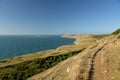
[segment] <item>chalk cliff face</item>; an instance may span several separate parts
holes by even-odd
[[[29,78],[28,80],[120,80],[120,38],[119,40],[120,34],[116,34],[118,35],[110,35],[106,37],[96,40],[83,51],[76,55],[61,62],[55,66],[45,71],[34,76]],[[87,37],[88,39],[88,36]],[[80,45],[80,42],[79,43]]]
[[[0,61],[0,79],[3,80],[7,79],[8,80],[27,80],[25,79],[32,80],[120,80],[120,34],[118,33],[119,34],[109,35],[67,35],[63,37],[76,38],[76,40],[75,44],[62,46],[54,50],[49,50],[32,54],[15,57]]]

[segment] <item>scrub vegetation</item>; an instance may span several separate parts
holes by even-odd
[[[16,65],[7,66],[3,68],[0,68],[0,71],[3,71],[1,72],[0,73],[0,80],[25,80],[30,77],[38,73],[42,72],[55,65],[64,60],[77,54],[81,52],[82,50],[79,51],[73,51],[65,54],[61,54],[56,56],[50,56],[43,58],[41,58],[33,60],[20,63]]]
[[[120,29],[118,29],[111,34],[115,35],[117,34],[120,33]]]
[[[71,45],[66,45],[56,48],[58,49],[52,50],[47,50],[39,52],[33,53],[34,54],[29,54],[21,56],[14,57],[3,60],[0,61],[0,80],[26,80],[38,74],[45,73],[43,72],[49,71],[49,69],[51,69],[58,65],[62,63],[64,63],[64,61],[70,61],[69,63],[62,66],[59,66],[55,69],[64,68],[64,69],[61,69],[57,72],[60,72],[62,74],[61,70],[62,71],[67,68],[67,66],[75,63],[75,59],[78,59],[79,62],[79,58],[75,57],[78,55],[85,51],[87,47],[95,43],[95,42],[99,39],[92,36],[94,35],[75,35],[77,36],[73,35],[71,36],[70,37],[69,35],[65,37],[69,37],[76,38],[76,40],[75,44]],[[55,73],[53,74],[56,74],[56,78],[58,76],[60,76]],[[83,58],[82,56],[81,59]],[[53,71],[55,70],[54,68]],[[30,79],[33,80],[35,79]],[[65,65],[66,67],[64,67]],[[42,74],[44,75],[46,74]],[[71,59],[72,58],[74,59]],[[71,60],[68,60],[69,59]],[[62,76],[61,77],[62,79]]]

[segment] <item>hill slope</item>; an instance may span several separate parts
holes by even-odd
[[[100,39],[96,41],[86,49],[84,51],[77,55],[67,59],[67,60],[64,61],[51,68],[46,71],[36,75],[28,79],[29,80],[120,80],[120,43],[119,36],[120,36],[119,34],[117,35],[111,35],[107,37]]]
[[[118,29],[111,34],[115,35],[120,33],[120,29]]]
[[[3,60],[0,61],[0,80],[27,80],[25,79],[32,80],[120,80],[120,34],[115,34],[117,35],[67,35],[64,37],[75,38],[76,38],[76,40],[75,44],[62,46],[54,50],[48,50],[31,54],[15,57]]]
[[[71,45],[67,45],[56,48],[58,49],[52,50],[48,50],[39,52],[32,54],[25,55],[21,56],[17,56],[17,57],[10,58],[3,60],[0,61],[0,80],[25,80],[30,77],[38,73],[39,73],[43,72],[52,67],[58,64],[58,63],[63,61],[75,55],[84,50],[89,46],[94,43],[97,39],[98,38],[93,38],[93,36],[89,35],[71,35],[66,37],[77,38],[76,42],[74,43],[76,44]]]

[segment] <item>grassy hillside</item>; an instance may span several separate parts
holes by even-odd
[[[94,55],[94,51],[96,51],[100,49],[103,45],[104,44],[103,42],[100,46],[98,43],[99,42],[95,43],[94,44],[89,46],[89,47],[79,54],[70,58],[68,58],[68,59],[53,67],[44,72],[38,74],[28,79],[29,80],[89,80],[88,78],[90,70],[90,66],[92,57]]]
[[[67,35],[63,37],[74,38],[76,38],[76,42],[72,45],[67,45],[56,48],[58,49],[52,50],[48,50],[39,52],[32,54],[25,55],[11,58],[3,60],[0,61],[0,80],[27,80],[25,79],[32,80],[120,80],[120,46],[120,33],[119,35],[120,29],[119,29],[112,33],[113,35],[104,34],[102,35]]]
[[[120,33],[120,29],[118,29],[112,33],[113,35],[118,34]]]
[[[83,49],[79,51],[74,51],[64,54],[62,54],[54,56],[49,56],[44,58],[40,58],[28,61],[23,62],[15,65],[8,66],[1,68],[0,69],[1,73],[0,71],[0,80],[25,80],[30,77],[38,73],[42,72],[55,65],[64,60],[77,54],[81,52]]]
[[[75,36],[75,35],[73,36],[72,34],[72,37],[77,38],[76,44],[72,45],[68,45],[60,47],[55,50],[50,50],[39,52],[32,54],[25,55],[11,58],[3,60],[0,61],[0,80],[25,80],[30,77],[38,73],[44,72],[45,71],[61,62],[79,53],[89,46],[90,45],[94,43],[97,39],[92,37],[93,36],[87,35],[79,35]]]
[[[98,39],[83,51],[79,54],[67,59],[66,60],[61,62],[55,66],[43,72],[29,78],[28,80],[120,80],[120,47],[120,39],[118,37],[120,36],[119,34],[117,35],[110,35],[106,37],[100,38],[95,36],[94,38],[96,38]]]

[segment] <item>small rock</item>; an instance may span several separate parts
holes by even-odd
[[[77,57],[74,58],[77,59]]]
[[[104,70],[105,74],[107,71],[108,70]]]
[[[68,66],[67,70],[68,74],[70,72],[70,68]]]

